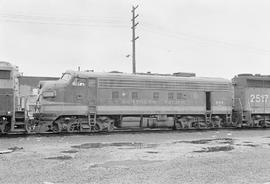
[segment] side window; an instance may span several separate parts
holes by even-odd
[[[86,86],[86,79],[79,78],[75,78],[72,84],[74,86]]]
[[[138,99],[138,92],[132,92],[132,99],[134,100]]]
[[[93,78],[89,79],[88,86],[91,87],[96,87],[96,79],[91,79]]]
[[[168,95],[168,100],[173,100],[174,98],[174,93],[173,92],[169,92]]]
[[[159,98],[159,92],[154,92],[153,94],[153,98],[154,100],[158,100]]]
[[[119,97],[119,92],[117,91],[113,91],[112,94],[112,99],[118,99]]]
[[[177,93],[177,100],[181,100],[183,97],[182,93]]]

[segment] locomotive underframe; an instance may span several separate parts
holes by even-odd
[[[110,131],[122,129],[132,129],[136,128],[143,129],[163,128],[182,129],[208,129],[215,128],[232,127],[231,114],[171,114],[167,115],[161,114],[146,114],[142,115],[138,114],[112,115],[99,114],[77,115],[62,115],[58,116],[55,114],[40,114],[34,120],[27,122],[27,126],[28,131],[33,132],[56,132],[67,132],[71,133],[76,132],[89,132]],[[126,122],[124,126],[123,124],[125,118],[136,118],[132,123]]]
[[[11,121],[12,117],[10,116],[0,116],[0,133],[8,133],[11,129]]]
[[[234,114],[235,122],[237,122],[237,126],[240,127],[263,127],[265,128],[270,127],[270,113],[253,113],[250,111],[244,111],[242,112],[235,112]]]

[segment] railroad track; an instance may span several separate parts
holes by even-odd
[[[270,128],[252,127],[239,128],[231,127],[228,127],[224,128],[211,128],[191,129],[179,129],[175,130],[167,128],[147,129],[122,129],[110,131],[92,132],[78,132],[74,133],[64,132],[56,133],[52,132],[34,133],[26,133],[28,132],[22,133],[14,133],[0,134],[0,138],[14,138],[23,137],[38,136],[38,137],[42,136],[47,137],[52,136],[65,136],[86,135],[91,136],[96,135],[100,135],[121,134],[139,134],[158,133],[179,132],[187,133],[187,132],[191,133],[194,132],[209,131],[228,130],[237,131],[242,130],[240,131],[259,130],[263,130],[268,129]]]

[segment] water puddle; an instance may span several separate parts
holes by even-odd
[[[247,141],[243,141],[243,143],[252,143],[254,142]]]
[[[85,144],[71,146],[72,148],[81,149],[101,148],[108,147],[123,147],[118,149],[135,149],[150,148],[154,148],[158,146],[157,144],[148,144],[133,142],[116,142],[114,143],[83,143]]]
[[[147,164],[159,163],[163,161],[161,160],[124,160],[120,161],[109,161],[102,164],[93,164],[89,167],[92,168],[96,168],[101,167],[108,168],[112,167],[119,168],[128,168],[136,166],[139,166]]]
[[[6,150],[0,150],[0,154],[6,154],[10,153],[20,150],[24,149],[22,148],[24,147],[20,147],[14,146],[16,147],[11,147]]]
[[[203,139],[199,140],[185,141],[177,141],[173,142],[173,144],[182,143],[198,144],[207,144],[213,142],[217,142],[221,144],[233,144],[234,140],[231,138],[217,138],[213,139]]]
[[[54,160],[68,160],[72,159],[72,157],[67,155],[60,155],[62,156],[50,157],[45,158],[45,159]]]
[[[79,151],[75,150],[64,150],[66,151],[61,151],[61,153],[77,153]]]
[[[193,151],[197,153],[210,152],[215,152],[226,151],[230,151],[234,149],[234,147],[232,146],[215,146],[217,147],[212,147],[202,148],[202,150],[195,151]]]
[[[157,151],[146,151],[146,153],[155,154],[160,153]]]
[[[243,144],[243,146],[254,147],[258,147],[260,145],[252,144]]]

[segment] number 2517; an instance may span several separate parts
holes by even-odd
[[[250,102],[258,102],[256,103],[267,102],[268,100],[268,95],[260,95],[258,94],[254,95],[256,94],[251,94],[250,97]]]

